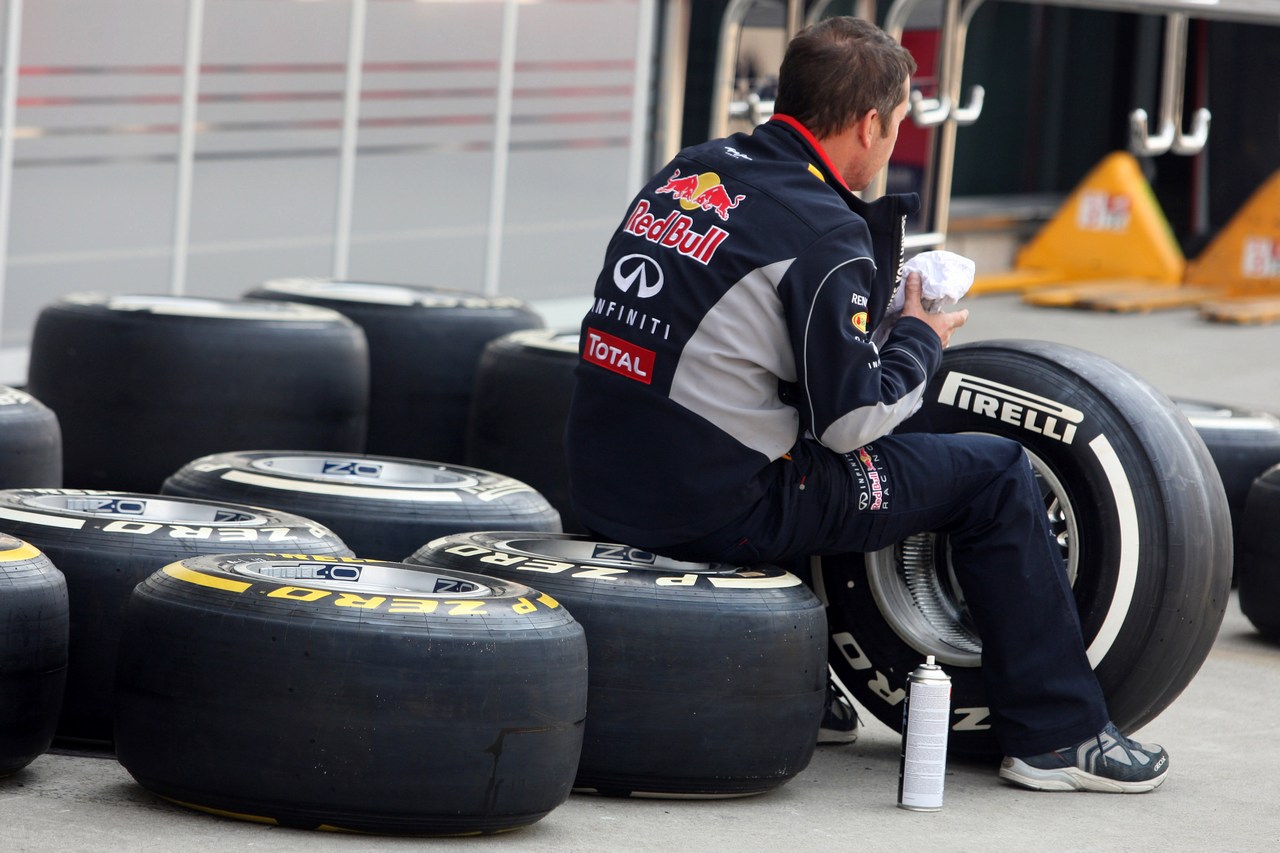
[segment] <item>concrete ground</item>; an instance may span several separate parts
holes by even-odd
[[[1147,795],[1045,794],[1014,789],[997,781],[994,766],[952,762],[948,771],[944,809],[936,813],[906,812],[895,807],[898,736],[865,713],[866,727],[856,745],[820,748],[808,768],[781,788],[760,797],[718,801],[624,800],[577,795],[530,828],[473,841],[330,835],[251,824],[192,812],[156,799],[136,784],[112,757],[53,752],[0,783],[0,851],[312,851],[368,851],[455,847],[532,851],[855,851],[1267,851],[1280,849],[1280,823],[1271,771],[1280,754],[1274,723],[1280,703],[1280,645],[1261,639],[1243,616],[1233,594],[1221,632],[1206,663],[1181,697],[1138,735],[1166,746],[1172,755],[1169,782]],[[1014,296],[983,296],[970,300],[971,320],[955,342],[1010,337],[1063,341],[1108,356],[1147,379],[1168,395],[1280,412],[1280,328],[1205,324],[1187,309],[1135,317],[1027,307]],[[573,325],[585,303],[545,306],[552,325]]]

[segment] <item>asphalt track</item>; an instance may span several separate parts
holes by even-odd
[[[1206,663],[1182,695],[1138,735],[1166,746],[1171,754],[1170,778],[1160,790],[1147,795],[1049,794],[1024,791],[1000,783],[991,764],[950,763],[943,810],[935,813],[908,812],[895,807],[898,736],[870,717],[856,745],[820,748],[808,768],[784,786],[761,797],[719,801],[627,800],[575,795],[541,821],[514,833],[477,839],[413,839],[316,833],[248,823],[185,810],[149,795],[108,755],[49,753],[0,783],[0,851],[322,851],[388,851],[453,847],[502,851],[895,851],[1268,851],[1280,849],[1280,826],[1274,774],[1280,754],[1275,725],[1280,699],[1280,645],[1263,640],[1243,616],[1233,595],[1223,627]],[[1143,315],[1117,315],[1024,306],[1016,296],[983,296],[968,300],[972,318],[955,342],[999,338],[1037,338],[1068,343],[1105,355],[1141,375],[1169,396],[1280,412],[1280,328],[1223,326],[1204,322],[1188,309]],[[570,326],[586,303],[572,300],[543,307],[551,324]]]

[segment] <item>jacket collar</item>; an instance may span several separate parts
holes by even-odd
[[[819,141],[803,123],[788,115],[775,113],[763,127],[771,129],[776,128],[782,132],[790,135],[801,143],[810,161],[810,168],[821,176],[824,181],[839,193],[851,209],[862,217],[873,231],[888,229],[895,230],[900,229],[900,217],[913,214],[919,210],[920,200],[916,193],[889,194],[871,202],[864,201],[851,191]]]

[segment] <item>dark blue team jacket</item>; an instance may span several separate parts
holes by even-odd
[[[836,453],[848,453],[889,432],[915,408],[942,356],[939,338],[924,322],[900,318],[878,349],[870,337],[885,315],[902,264],[905,217],[919,205],[916,196],[891,196],[866,204],[849,191],[809,132],[789,117],[779,116],[752,131],[684,149],[637,195],[610,243],[580,335],[580,360],[565,440],[575,513],[599,535],[651,549],[688,542],[724,525],[760,499],[783,457],[801,440],[815,441]]]

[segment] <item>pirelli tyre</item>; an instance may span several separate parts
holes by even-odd
[[[367,344],[360,328],[339,313],[319,306],[167,296],[69,294],[40,311],[31,342],[28,390],[56,413],[63,430],[64,486],[154,493],[166,475],[188,460],[212,452],[261,447],[286,447],[358,452],[364,449],[369,387]]]
[[[363,452],[451,463],[464,463],[466,426],[478,361],[488,341],[517,330],[543,327],[542,317],[522,301],[508,296],[489,296],[444,288],[303,278],[269,280],[244,295],[250,299],[284,300],[323,306],[343,313],[363,329],[369,346],[370,380],[368,438]]]
[[[116,655],[124,610],[134,586],[168,563],[189,556],[233,551],[351,555],[339,536],[314,521],[288,513],[227,503],[124,492],[28,489],[0,491],[0,530],[25,540],[44,552],[65,577],[69,600],[69,655],[64,696],[55,734],[61,742],[111,743],[111,707]]]
[[[68,657],[69,610],[66,583],[61,573],[39,549],[14,537],[0,533],[0,778],[21,770],[50,747],[54,735],[65,682]]]
[[[567,799],[579,758],[587,696],[587,650],[582,626],[551,597],[522,584],[444,569],[325,557],[284,559],[236,554],[189,558],[169,565],[137,586],[125,615],[116,696],[117,759],[140,784],[153,793],[193,808],[292,827],[395,834],[460,835],[503,831],[532,824]]]
[[[590,660],[587,722],[575,789],[615,796],[716,797],[752,795],[775,789],[803,770],[811,759],[825,702],[827,677],[825,619],[821,603],[797,577],[777,567],[675,562],[619,544],[596,542],[580,536],[488,531],[459,534],[433,541],[407,560],[412,563],[494,575],[533,585],[559,600],[585,628]]]
[[[57,417],[51,409],[24,391],[0,385],[0,488],[39,487],[60,487],[62,483],[62,447],[61,430]]]
[[[1174,399],[1175,404],[1187,417],[1205,444],[1222,480],[1231,516],[1235,559],[1237,566],[1245,547],[1243,538],[1248,528],[1244,521],[1245,505],[1254,481],[1271,467],[1280,463],[1280,419],[1271,413],[1200,401]],[[1238,573],[1232,578],[1238,581]]]
[[[1280,640],[1280,463],[1268,469],[1255,479],[1248,492],[1239,535],[1241,551],[1236,560],[1238,583],[1238,600],[1242,612],[1260,633],[1273,640]]]
[[[481,469],[404,458],[281,451],[254,451],[210,455],[190,462],[164,481],[162,493],[278,507],[321,522],[337,532],[356,555],[373,559],[401,560],[434,538],[456,532],[483,529],[508,529],[560,532],[560,515],[541,494],[522,481]]]
[[[919,410],[899,431],[992,433],[1021,441],[1042,484],[1046,510],[1073,588],[1087,650],[1117,726],[1129,732],[1148,722],[1177,697],[1201,666],[1216,636],[1229,597],[1232,554],[1228,505],[1221,482],[1203,441],[1171,401],[1142,380],[1101,357],[1067,346],[1033,341],[993,341],[949,348]],[[886,724],[900,729],[907,673],[931,653],[953,678],[951,748],[960,755],[991,756],[999,751],[989,729],[987,702],[980,681],[981,645],[949,569],[946,538],[924,531],[895,546],[869,555],[836,555],[815,560],[814,586],[828,604],[833,669],[862,705]]]
[[[533,485],[559,511],[565,532],[582,534],[589,532],[578,520],[570,501],[568,471],[564,450],[564,435],[574,383],[574,369],[578,361],[578,332],[537,329],[511,333],[488,343],[478,365],[467,432],[467,464],[506,474]]]

